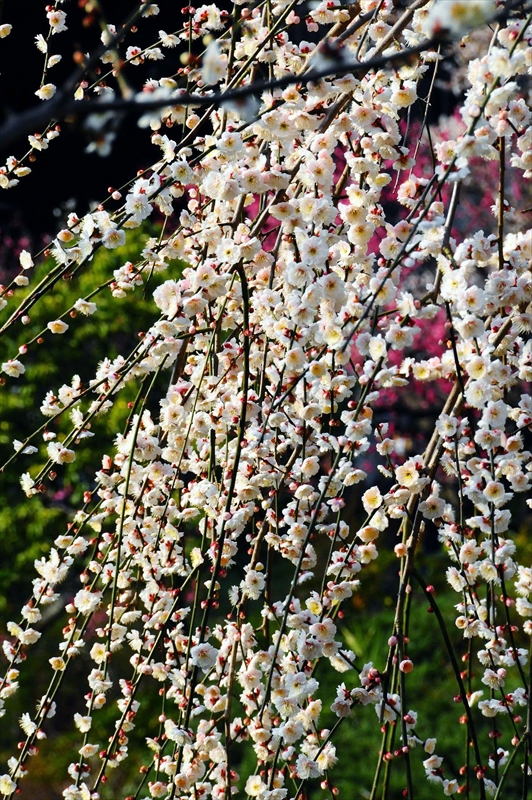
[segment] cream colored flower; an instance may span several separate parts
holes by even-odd
[[[51,99],[54,95],[57,87],[53,83],[48,83],[40,87],[40,89],[35,92],[36,96],[43,101]]]

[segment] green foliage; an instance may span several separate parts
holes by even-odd
[[[0,463],[4,464],[13,454],[13,439],[23,440],[48,421],[47,429],[59,435],[68,433],[72,426],[68,413],[59,419],[49,420],[39,410],[47,391],[57,391],[62,384],[70,384],[73,375],[79,375],[85,385],[91,380],[102,357],[127,356],[138,342],[138,334],[152,324],[158,313],[150,295],[160,279],[156,274],[150,277],[148,284],[120,299],[113,297],[108,285],[113,279],[113,272],[127,261],[137,261],[149,238],[156,233],[151,225],[129,231],[126,245],[116,250],[99,249],[93,259],[68,280],[60,280],[30,309],[30,323],[21,327],[18,341],[0,339],[0,362],[16,357],[18,348],[42,335],[42,344],[31,344],[24,360],[27,372],[17,380],[8,379],[2,390],[2,419],[0,423]],[[28,469],[29,457],[21,454],[8,465],[0,476],[0,491],[5,501],[0,518],[0,615],[11,607],[17,608],[25,599],[28,572],[33,570],[33,561],[47,552],[55,537],[64,530],[68,520],[66,498],[71,508],[82,503],[83,493],[94,486],[94,474],[105,452],[109,452],[113,437],[123,428],[128,412],[128,403],[134,399],[138,385],[134,380],[123,387],[110,412],[96,418],[92,427],[95,436],[84,440],[76,450],[76,462],[58,469],[58,475],[45,496],[25,497],[19,484],[20,474]],[[89,296],[98,287],[103,287],[91,300],[97,304],[97,313],[88,317],[79,315],[65,318],[69,325],[68,342],[61,336],[52,334],[46,329],[47,323],[68,311],[78,299]],[[32,442],[40,451],[31,458],[31,474],[46,462],[46,454],[41,433]],[[50,257],[35,268],[38,282],[46,277],[56,264]],[[19,303],[28,290],[17,288]],[[176,272],[183,267],[175,261]],[[24,580],[24,596],[19,592]]]

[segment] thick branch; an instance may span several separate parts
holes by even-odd
[[[26,135],[41,131],[52,121],[59,121],[69,115],[69,109],[74,105],[80,106],[79,102],[74,101],[70,98],[79,84],[87,73],[100,59],[107,52],[121,42],[126,34],[136,23],[149,6],[145,4],[139,6],[135,12],[124,22],[119,31],[108,43],[97,48],[93,54],[78,67],[49,101],[42,102],[26,111],[9,115],[7,120],[0,128],[0,148],[8,147],[14,142]],[[91,110],[97,110],[97,101],[91,102]],[[0,14],[2,8],[3,0],[0,0]]]
[[[428,0],[416,0],[389,32],[386,38],[377,49],[378,55],[363,62],[345,59],[342,50],[332,43],[327,52],[328,63],[320,68],[311,68],[303,74],[289,74],[273,80],[257,81],[237,88],[205,94],[193,93],[173,94],[166,98],[160,97],[140,102],[135,98],[120,98],[110,101],[91,100],[87,101],[76,101],[71,99],[72,93],[88,69],[97,62],[103,53],[114,47],[137,20],[147,6],[141,6],[122,27],[119,33],[108,45],[98,48],[86,63],[70,77],[52,99],[11,117],[0,128],[0,148],[5,148],[21,137],[41,130],[53,120],[60,120],[73,115],[85,117],[93,113],[102,114],[108,111],[143,113],[150,110],[181,105],[205,107],[248,97],[264,91],[282,89],[295,84],[308,84],[329,77],[350,74],[361,77],[373,70],[398,67],[423,52],[449,41],[446,32],[442,31],[418,45],[395,53],[379,55],[401,32],[416,9],[425,5]],[[492,23],[502,23],[523,0],[513,0],[493,18]]]
[[[343,60],[341,51],[330,53],[330,63],[318,69],[311,69],[303,74],[289,74],[277,79],[258,81],[233,89],[205,94],[194,93],[172,94],[167,97],[159,97],[149,100],[117,98],[109,101],[90,100],[85,102],[66,99],[64,89],[57,93],[51,100],[13,116],[0,129],[0,147],[5,147],[25,135],[46,126],[52,120],[59,120],[73,115],[85,117],[93,113],[102,114],[108,111],[124,111],[142,114],[149,110],[183,105],[200,106],[222,105],[226,102],[245,98],[261,92],[276,89],[281,89],[294,84],[308,84],[329,77],[350,74],[361,77],[371,71],[383,68],[394,68],[408,62],[414,56],[433,47],[440,41],[435,37],[425,41],[420,45],[391,54],[376,57],[364,62]]]

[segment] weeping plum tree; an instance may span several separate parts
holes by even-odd
[[[0,145],[13,151],[0,171],[4,191],[31,180],[48,158],[83,181],[87,159],[69,162],[61,150],[63,125],[76,121],[90,151],[107,159],[101,195],[89,210],[70,208],[42,251],[25,247],[6,270],[1,295],[2,393],[11,400],[60,341],[66,355],[72,333],[91,323],[99,347],[88,378],[64,373],[62,385],[42,386],[39,423],[15,437],[2,470],[19,494],[48,503],[59,482],[82,456],[90,472],[80,504],[66,502],[64,524],[39,560],[22,609],[4,630],[0,709],[12,746],[0,776],[0,797],[31,797],[40,748],[53,755],[54,715],[69,719],[68,763],[56,784],[65,800],[128,798],[300,800],[339,794],[339,776],[347,776],[350,797],[528,797],[532,787],[530,665],[532,565],[518,534],[528,515],[532,454],[527,448],[532,417],[532,236],[530,231],[532,8],[528,0],[322,0],[264,0],[228,7],[141,3],[124,21],[107,19],[114,5],[85,0],[76,8],[57,0],[12,29],[7,2],[0,37],[30,36],[43,60],[34,103],[0,125]],[[150,308],[150,322],[127,351],[110,356],[97,334],[100,309],[120,306],[132,295]],[[372,613],[363,598],[392,580],[394,603],[377,661],[369,661],[353,634],[358,616]],[[443,679],[439,707],[450,709],[449,725],[423,702],[430,688],[419,654],[428,648],[414,619],[419,603],[430,611],[430,650],[437,651]],[[112,188],[115,138],[124,124],[144,130],[146,147],[126,184]],[[455,86],[457,107],[452,116],[437,116],[443,79]],[[355,761],[342,731],[373,730]],[[19,712],[16,691],[38,669],[35,697]],[[151,232],[134,261],[124,256],[131,238],[150,224]],[[73,72],[54,84],[54,69],[74,55]],[[107,249],[116,259],[106,275],[94,266]],[[38,331],[31,327],[44,305],[53,310]],[[86,54],[77,46],[81,31],[93,39]],[[434,570],[423,551],[432,540]]]

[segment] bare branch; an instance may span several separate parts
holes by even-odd
[[[98,47],[92,55],[79,66],[57,91],[53,98],[48,101],[42,102],[26,111],[10,115],[8,119],[0,128],[0,148],[8,147],[15,141],[35,131],[39,132],[51,122],[63,119],[71,113],[68,108],[75,105],[79,107],[80,103],[69,99],[90,68],[97,64],[102,55],[112,49],[121,42],[126,34],[138,21],[147,8],[146,4],[141,4],[133,14],[124,22],[119,31],[109,42]],[[88,114],[97,106],[96,100]],[[0,12],[2,1],[0,0]]]
[[[102,114],[108,111],[118,111],[142,114],[149,110],[180,105],[206,107],[244,98],[266,91],[285,88],[295,84],[308,84],[329,77],[350,74],[360,78],[372,70],[398,67],[423,52],[450,41],[445,30],[417,45],[391,54],[378,55],[363,62],[345,59],[341,48],[335,46],[335,41],[342,41],[366,21],[369,15],[365,15],[350,25],[338,39],[331,41],[327,49],[328,64],[320,68],[312,68],[302,74],[289,74],[273,80],[258,81],[239,87],[207,94],[194,93],[170,94],[167,98],[159,97],[149,100],[119,98],[102,102],[98,100],[78,101],[68,99],[88,69],[97,62],[102,55],[117,44],[135,23],[147,6],[142,5],[124,24],[111,42],[99,48],[65,83],[52,99],[21,113],[13,115],[0,129],[0,148],[5,148],[18,139],[44,127],[52,120],[59,121],[73,115],[85,117],[93,113]],[[403,30],[416,10],[427,4],[428,0],[415,0],[392,28],[378,47],[379,54],[388,47]],[[493,24],[503,22],[517,6],[522,5],[522,0],[513,0],[492,19]]]
[[[51,119],[59,120],[70,116],[85,117],[93,113],[102,114],[108,111],[118,111],[142,114],[149,110],[180,105],[201,106],[222,105],[226,102],[241,99],[266,91],[285,88],[290,85],[314,83],[324,78],[349,74],[362,77],[370,71],[385,68],[394,68],[406,63],[414,56],[435,46],[440,42],[440,38],[434,37],[415,47],[405,49],[397,53],[373,58],[365,62],[343,60],[341,50],[329,49],[327,54],[330,63],[320,69],[311,69],[303,74],[289,74],[277,79],[258,81],[233,89],[208,94],[190,93],[179,94],[174,91],[166,97],[158,97],[151,100],[145,100],[119,98],[102,102],[98,100],[80,101],[66,100],[64,88],[43,105],[37,106],[14,116],[0,128],[0,147],[5,147],[27,134],[46,125]]]

